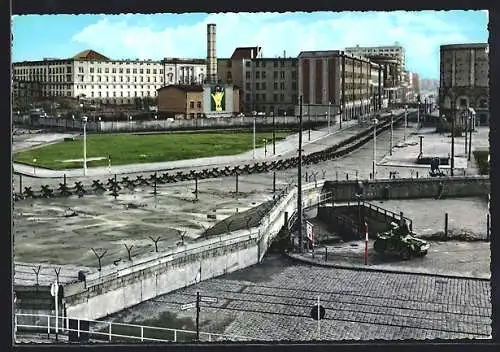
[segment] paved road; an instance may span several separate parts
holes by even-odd
[[[203,304],[200,316],[200,330],[210,332],[242,335],[265,340],[309,340],[318,338],[317,323],[308,316],[319,295],[326,312],[325,319],[321,321],[320,338],[325,340],[420,339],[490,338],[491,325],[490,283],[486,281],[456,278],[441,278],[411,274],[393,274],[318,267],[305,265],[294,265],[280,256],[269,256],[259,265],[222,277],[205,281],[193,286],[150,300],[110,317],[114,321],[139,323],[145,319],[156,319],[167,311],[175,316],[174,320],[184,318],[194,319],[195,311],[180,311],[180,305],[192,301],[198,291],[202,295],[218,297],[218,304]]]
[[[273,160],[278,159],[287,155],[295,155],[298,143],[298,134],[294,134],[276,143],[276,155],[272,155],[272,145],[268,145],[267,152],[264,147],[256,149],[254,159],[253,150],[237,155],[211,157],[156,163],[147,163],[98,167],[87,168],[87,176],[92,177],[113,174],[123,174],[141,172],[152,172],[156,171],[224,165],[239,165],[245,163],[251,163],[255,161]],[[357,121],[353,120],[344,123],[342,130],[339,130],[338,126],[333,126],[329,133],[328,128],[324,128],[317,130],[303,131],[303,138],[304,150],[309,153],[318,149],[323,149],[358,132],[365,127],[357,125]],[[83,176],[83,169],[61,170],[52,170],[16,163],[14,163],[14,172],[20,173],[24,175],[40,178],[61,178],[65,173],[67,177],[76,177]],[[47,143],[66,137],[66,135],[51,134],[46,136],[39,136],[30,141],[33,143],[38,143],[45,138]]]

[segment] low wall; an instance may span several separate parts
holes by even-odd
[[[224,117],[197,119],[162,120],[98,121],[89,120],[87,123],[87,131],[92,132],[110,133],[115,132],[152,131],[175,131],[190,130],[244,128],[248,128],[253,127],[254,117]],[[28,115],[21,116],[13,115],[13,122],[33,128],[54,128],[70,130],[82,130],[82,122],[77,120],[50,118],[41,118],[31,121]],[[298,125],[298,119],[294,116],[274,116],[274,123],[278,128],[286,126],[291,127]],[[310,126],[326,125],[329,121],[323,116],[311,116],[304,119],[304,126]],[[273,126],[273,118],[269,116],[259,116],[255,118],[257,126]],[[333,125],[336,121],[336,117],[332,115],[330,118]]]
[[[235,231],[229,234],[165,252],[133,259],[132,263],[127,263],[117,266],[106,266],[102,271],[88,275],[85,281],[64,285],[64,304],[69,318],[88,319],[98,319],[153,298],[196,283],[202,280],[209,279],[251,266],[261,261],[274,238],[285,224],[285,212],[291,213],[296,210],[297,189],[295,188],[280,199],[271,210],[261,221],[259,226],[246,230]],[[323,182],[304,185],[305,205],[309,204],[319,198]]]
[[[387,199],[404,199],[427,198],[446,198],[486,196],[490,193],[490,181],[489,176],[455,176],[453,177],[427,178],[409,178],[376,180],[342,181],[326,181],[324,187],[324,192],[332,192],[334,201],[348,201],[356,199],[356,195],[362,187],[362,197],[364,200]]]

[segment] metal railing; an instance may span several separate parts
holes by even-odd
[[[69,332],[76,332],[78,339],[84,334],[95,337],[92,339],[101,341],[106,340],[110,342],[122,339],[140,340],[142,342],[148,341],[161,342],[168,342],[191,341],[196,340],[197,331],[179,329],[158,327],[124,323],[118,323],[109,321],[85,320],[83,321],[95,324],[94,331],[90,329],[86,330],[81,329],[81,319],[70,319],[77,321],[77,329],[69,328],[69,317],[58,317],[59,327],[59,334],[63,335],[69,335]],[[14,317],[14,327],[16,334],[20,334],[21,330],[28,331],[48,332],[47,333],[49,339],[51,333],[56,333],[55,321],[56,317],[52,315],[16,313]],[[248,341],[257,339],[246,336],[203,332],[199,331],[200,340],[213,341],[229,340],[230,341]],[[113,326],[131,328],[137,329],[138,335],[122,334],[113,332]],[[39,318],[35,325],[31,324],[19,324],[20,317],[32,317]],[[167,333],[173,337],[165,338],[149,337],[145,336],[145,332]],[[181,339],[182,335],[193,335],[193,339]],[[99,329],[100,325],[105,327]],[[103,331],[106,327],[108,331]],[[106,338],[96,338],[96,336]]]
[[[386,217],[389,216],[395,219],[401,219],[401,214],[398,214],[394,212],[383,208],[365,201],[361,201],[360,204],[361,205],[368,209]],[[413,226],[412,225],[413,221],[409,218],[408,218],[404,216],[402,217],[409,225],[410,230],[412,230]]]

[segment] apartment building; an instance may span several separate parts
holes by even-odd
[[[319,115],[325,114],[329,109],[331,114],[342,114],[343,120],[349,120],[366,114],[375,107],[380,99],[378,86],[381,81],[381,72],[378,66],[366,58],[353,56],[337,50],[330,51],[309,51],[301,52],[298,57],[298,72],[299,80],[298,96],[302,95],[306,114]]]
[[[405,54],[405,50],[397,41],[394,45],[390,46],[383,46],[361,47],[358,44],[354,47],[349,47],[345,48],[345,52],[350,55],[367,57],[374,56],[386,56],[391,57],[397,60],[398,64],[398,80],[401,81],[401,76],[405,70],[406,58]]]
[[[487,43],[473,43],[468,44],[441,45],[440,50],[440,68],[439,109],[441,114],[448,117],[452,117],[457,110],[460,111],[468,107],[474,109],[476,113],[476,124],[489,124],[489,58],[488,54],[489,48]]]
[[[158,89],[166,84],[187,84],[202,83],[205,77],[206,65],[206,60],[192,59],[177,59],[167,58],[161,61],[145,60],[113,60],[93,50],[86,50],[69,59],[44,59],[40,61],[19,62],[13,64],[14,96],[23,98],[27,102],[29,98],[58,97],[69,97],[107,104],[132,104],[136,98],[156,97]]]
[[[295,107],[298,101],[297,97],[298,81],[297,58],[284,57],[270,58],[263,57],[261,47],[244,47],[240,48],[236,48],[230,59],[218,59],[218,77],[222,81],[234,84],[240,87],[241,91],[240,96],[240,105],[243,111],[247,113],[255,112],[269,114],[277,114],[281,115],[286,114],[293,115]]]

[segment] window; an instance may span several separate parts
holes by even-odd
[[[278,88],[278,83],[276,82],[274,82],[274,90],[277,90]]]
[[[157,73],[157,69],[153,69],[152,71],[154,75],[155,74]]]
[[[260,72],[258,71],[255,72],[255,77],[256,79],[260,79]]]
[[[285,66],[285,64],[284,60],[281,60],[280,62],[280,66],[283,67]]]
[[[101,68],[97,68],[97,73],[102,73],[102,69]]]
[[[197,108],[201,109],[200,108],[202,107],[202,103],[203,102],[199,101],[197,103]]]
[[[256,82],[258,83],[255,83],[256,90],[260,90],[260,83]]]
[[[284,94],[280,94],[280,101],[284,101]]]
[[[292,82],[292,90],[296,90],[297,88],[297,82]]]
[[[251,100],[251,96],[248,92],[245,97],[245,99],[247,102]]]
[[[262,94],[261,97],[262,101],[266,101],[266,94]]]
[[[193,109],[194,107],[194,101],[191,101],[190,104],[190,108]]]
[[[117,73],[116,68],[112,68],[112,73],[116,73],[116,71]]]
[[[130,74],[130,70],[128,67],[126,70],[127,75],[128,74]]]
[[[297,71],[292,71],[291,75],[292,79],[296,79],[297,77]]]
[[[274,71],[274,76],[273,74],[274,78],[274,79],[278,79],[278,71]]]
[[[286,72],[282,71],[280,73],[280,78],[283,79],[285,78],[285,73]]]
[[[251,89],[251,85],[248,81],[246,84],[246,88],[247,90]]]
[[[246,76],[245,74],[246,78],[246,79],[250,79],[250,72],[246,72]]]
[[[247,60],[245,63],[246,68],[247,67],[250,67],[250,64],[251,62]]]
[[[274,67],[278,67],[278,61],[274,61]]]
[[[146,69],[146,74],[150,74],[150,69]]]
[[[280,82],[280,90],[284,90],[285,88],[285,83],[284,82]]]
[[[266,77],[266,71],[262,71],[262,79],[265,79]]]
[[[122,74],[123,74],[123,70],[124,72],[123,68],[119,68],[119,73]]]
[[[91,67],[89,70],[90,73],[94,73],[94,68]],[[49,73],[50,73],[50,72],[49,71]]]
[[[255,61],[255,67],[259,67],[260,62],[259,61]]]
[[[262,90],[266,90],[266,82],[262,82],[261,84],[262,88]]]

